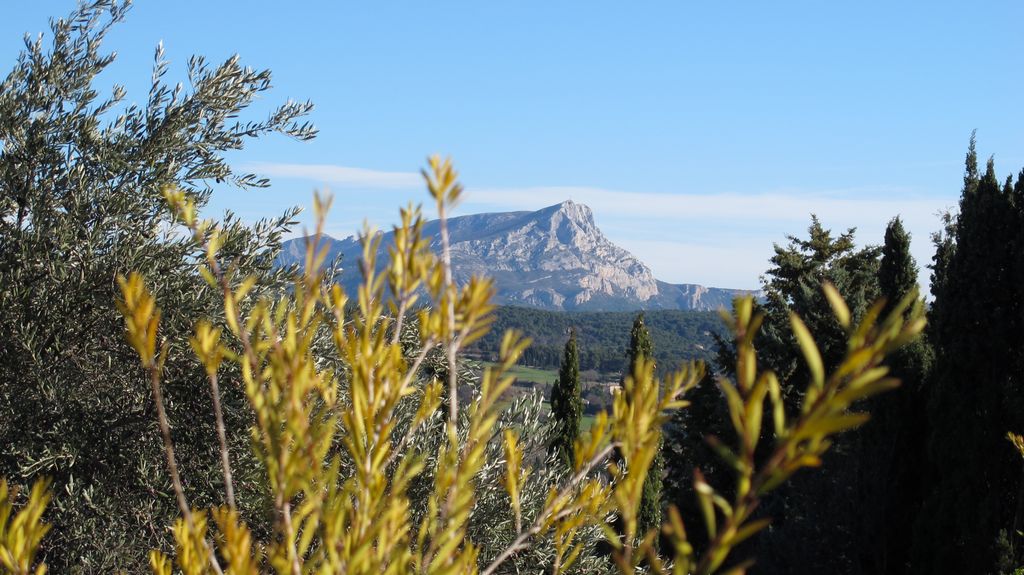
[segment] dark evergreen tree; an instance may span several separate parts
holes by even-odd
[[[653,344],[648,330],[644,323],[644,315],[642,311],[635,318],[630,331],[630,338],[626,354],[627,364],[626,362],[627,370],[625,374],[630,375],[634,372],[637,361],[640,357],[651,359],[654,357],[653,352]]]
[[[760,362],[780,375],[784,396],[793,416],[809,377],[803,357],[791,332],[789,317],[791,310],[801,316],[818,343],[826,371],[835,369],[846,350],[846,336],[835,318],[821,288],[824,281],[831,282],[845,299],[855,320],[861,318],[869,306],[880,294],[878,279],[880,247],[857,248],[854,228],[836,236],[813,216],[806,239],[790,236],[788,246],[777,246],[764,280],[765,302],[762,307],[766,319],[757,342]],[[761,512],[772,519],[774,525],[757,540],[758,565],[766,572],[789,573],[857,573],[861,551],[857,537],[864,504],[859,490],[862,434],[855,432],[836,437],[834,448],[826,455],[822,473],[796,475],[791,483],[765,500]],[[727,370],[733,363],[729,361],[720,367]]]
[[[582,405],[577,341],[575,329],[572,329],[565,347],[558,378],[551,390],[551,413],[555,426],[550,446],[551,451],[556,453],[568,467],[572,468],[574,457],[574,443],[580,432]]]
[[[1008,179],[1001,185],[991,159],[983,175],[979,174],[974,136],[968,150],[958,216],[947,221],[946,232],[935,235],[936,250],[932,287],[935,298],[930,319],[932,340],[935,347],[935,369],[928,385],[929,456],[927,498],[915,531],[914,573],[988,573],[996,569],[999,532],[1004,529],[1009,533],[1008,549],[1021,549],[1021,466],[1019,455],[1005,438],[1006,432],[1024,429],[1024,353],[1024,318],[1022,314],[1022,285],[1021,236],[1024,225],[1021,210],[1022,184]]]
[[[879,286],[882,296],[886,298],[887,302],[883,316],[904,297],[912,291],[918,289],[917,279],[919,270],[915,261],[910,252],[911,240],[910,234],[904,229],[901,219],[897,216],[890,221],[886,229],[878,275]]]
[[[705,440],[711,435],[726,445],[735,445],[736,435],[731,423],[726,401],[715,380],[715,370],[709,368],[698,385],[685,395],[690,405],[674,412],[666,428],[663,451],[665,458],[664,501],[678,509],[686,525],[701,525],[703,517],[693,485],[694,470],[699,469],[705,479],[727,498],[732,494],[730,487],[734,482],[735,471]],[[690,543],[698,549],[704,549],[708,542],[706,529],[693,529],[687,532]],[[724,365],[734,360],[730,347],[720,338],[717,345],[720,356],[715,365]]]
[[[927,437],[927,424],[923,384],[932,359],[929,343],[922,337],[894,353],[889,362],[890,373],[901,380],[901,386],[885,396],[873,399],[868,407],[873,418],[862,431],[859,499],[862,503],[861,528],[858,536],[861,553],[860,568],[862,572],[894,575],[908,573],[914,521],[923,503],[923,474]],[[898,217],[890,221],[886,229],[878,277],[880,292],[887,302],[884,314],[911,292],[917,290],[918,268],[910,252],[910,237]]]
[[[658,452],[651,465],[644,483],[640,507],[638,511],[638,533],[643,534],[649,530],[659,528],[662,523],[661,496],[664,465],[663,442],[659,446]],[[640,357],[650,359],[654,358],[652,341],[648,330],[644,323],[644,315],[641,311],[635,319],[631,329],[629,346],[627,350],[627,374],[632,374]]]

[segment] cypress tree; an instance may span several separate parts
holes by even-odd
[[[910,252],[910,236],[903,226],[901,219],[897,216],[890,221],[886,228],[881,260],[878,275],[879,287],[883,296],[887,299],[887,311],[893,307],[901,299],[918,286],[917,282],[918,268],[914,259]]]
[[[889,394],[871,401],[868,409],[872,414],[872,419],[863,430],[860,500],[863,504],[860,544],[863,548],[862,571],[868,573],[902,574],[907,572],[910,559],[914,517],[919,513],[923,500],[923,471],[927,437],[927,424],[923,385],[932,357],[930,346],[923,338],[911,343],[894,354],[888,363],[892,375],[900,379],[901,386]],[[887,225],[878,276],[879,289],[886,302],[885,314],[917,286],[918,267],[910,252],[910,237],[897,216]]]
[[[657,453],[648,471],[647,477],[644,482],[640,507],[638,511],[638,534],[644,534],[651,529],[658,529],[661,525],[661,506],[662,476],[664,467],[663,442],[659,444]],[[648,330],[644,323],[644,316],[642,312],[634,320],[631,330],[629,347],[627,351],[627,375],[631,375],[634,371],[639,358],[653,359],[653,344]]]
[[[648,359],[653,358],[653,344],[648,330],[644,323],[644,314],[641,312],[634,320],[631,329],[629,346],[626,353],[627,365],[627,369],[626,374],[631,375],[634,371],[638,358],[642,356]]]
[[[551,452],[556,452],[564,463],[571,468],[574,460],[574,442],[580,432],[582,409],[581,390],[579,376],[579,364],[576,332],[573,328],[565,346],[558,379],[551,391],[551,415],[555,422],[555,430],[550,446]]]
[[[1021,466],[1019,456],[1004,435],[1024,428],[1021,410],[1024,386],[1021,370],[1024,345],[1024,319],[1021,314],[1021,265],[1019,251],[1023,219],[1016,186],[1009,180],[1001,186],[991,159],[983,175],[979,175],[973,135],[968,152],[959,214],[948,222],[948,233],[937,235],[933,287],[935,298],[930,321],[936,358],[934,375],[928,385],[929,456],[929,496],[916,526],[913,572],[924,573],[993,572],[997,561],[996,542],[1002,529],[1010,533],[1009,549],[1019,548]]]

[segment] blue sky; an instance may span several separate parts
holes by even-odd
[[[336,197],[328,228],[337,236],[354,233],[365,217],[380,227],[394,222],[399,204],[427,199],[415,175],[429,153],[453,156],[469,192],[458,213],[540,208],[569,198],[590,205],[604,233],[649,264],[659,279],[726,287],[756,288],[774,243],[805,231],[812,211],[835,230],[856,226],[861,243],[880,243],[887,219],[900,213],[914,236],[914,252],[922,268],[931,259],[930,233],[938,228],[937,210],[956,205],[968,136],[977,128],[980,155],[994,154],[1001,177],[1024,167],[1024,109],[1021,105],[1024,2],[899,2],[411,2],[160,2],[140,1],[105,43],[120,56],[100,81],[125,83],[131,100],[144,101],[155,44],[162,39],[174,73],[181,74],[191,53],[219,62],[237,52],[248,66],[273,69],[275,89],[251,111],[257,116],[288,98],[313,100],[320,137],[308,144],[270,137],[231,157],[236,166],[272,176],[272,189],[247,192],[219,191],[210,210],[232,209],[249,219],[275,215],[291,204],[309,205],[314,190],[329,188]],[[24,33],[47,31],[47,17],[68,13],[72,0],[9,5],[0,24],[0,66],[13,66]]]

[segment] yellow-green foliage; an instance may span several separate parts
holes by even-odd
[[[0,572],[13,575],[43,575],[48,571],[44,563],[33,567],[38,549],[43,538],[51,527],[42,522],[42,515],[51,498],[48,481],[39,480],[33,485],[27,501],[18,512],[14,514],[14,501],[16,494],[10,491],[6,480],[0,480]]]
[[[221,440],[226,489],[225,506],[209,511],[217,528],[209,527],[207,511],[190,509],[180,484],[160,395],[159,311],[138,275],[121,281],[127,333],[149,373],[182,517],[174,527],[176,554],[173,561],[155,550],[150,557],[154,573],[233,573],[367,573],[492,574],[511,558],[543,540],[554,547],[553,572],[566,572],[589,550],[579,536],[583,529],[603,525],[620,572],[631,573],[641,566],[656,572],[688,573],[741,572],[746,564],[728,561],[735,546],[767,525],[766,519],[751,520],[760,497],[803,467],[818,465],[832,435],[862,423],[868,416],[848,411],[856,401],[897,385],[879,364],[888,353],[917,335],[923,327],[922,310],[909,297],[880,322],[880,303],[856,327],[835,289],[825,288],[838,320],[849,336],[848,355],[834,374],[824,374],[818,349],[800,319],[791,321],[812,375],[799,416],[787,419],[775,374],[758,371],[753,341],[761,321],[750,298],[737,300],[734,315],[724,315],[738,343],[737,382],[719,381],[740,443],[732,448],[711,440],[737,473],[735,496],[729,501],[697,473],[695,480],[711,545],[699,552],[688,543],[684,524],[672,509],[666,530],[673,542],[671,558],[657,557],[651,544],[657,533],[637,533],[637,506],[669,411],[687,406],[682,396],[702,378],[703,365],[690,364],[660,383],[654,376],[654,363],[640,359],[615,398],[611,414],[600,413],[588,434],[577,439],[571,477],[551,487],[539,512],[524,518],[519,492],[532,477],[513,431],[493,438],[501,396],[514,380],[508,373],[529,342],[516,333],[505,334],[498,363],[486,369],[470,404],[460,407],[456,366],[460,350],[486,333],[492,320],[492,282],[480,277],[458,286],[452,279],[445,216],[463,191],[449,162],[432,158],[424,176],[442,222],[438,257],[421,234],[423,220],[418,208],[403,209],[386,267],[376,272],[377,236],[366,233],[362,283],[355,295],[325,281],[320,227],[308,245],[304,270],[289,296],[276,301],[247,301],[252,279],[237,276],[219,259],[220,231],[198,218],[193,202],[179,190],[165,194],[179,221],[207,248],[202,278],[223,296],[227,334],[199,318],[191,346],[205,366],[216,400],[218,368],[225,361],[237,363],[253,412],[252,445],[264,467],[274,529],[269,540],[257,542],[239,515],[231,495],[230,454]],[[484,561],[467,531],[489,442],[503,442],[504,480],[518,534],[506,550]],[[425,469],[426,459],[410,438],[440,410],[444,412],[445,439],[437,457],[425,513],[414,521],[406,492]],[[345,373],[323,369],[311,349],[315,336],[328,329]],[[447,355],[447,381],[421,382],[421,366],[428,353],[439,348]],[[421,350],[410,362],[402,352],[401,325],[415,309]],[[762,419],[770,420],[775,441],[771,456],[758,468],[753,455],[762,436]],[[399,407],[408,402],[418,405],[411,422],[400,435],[397,431]],[[622,533],[606,526],[613,513],[622,519]],[[328,205],[316,200],[320,223]],[[352,465],[343,473],[342,456]]]

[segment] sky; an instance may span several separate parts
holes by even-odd
[[[129,101],[145,102],[156,43],[163,41],[173,77],[183,77],[188,56],[199,53],[216,63],[238,53],[244,65],[272,70],[274,87],[242,117],[260,118],[286,99],[314,101],[311,119],[321,132],[313,142],[298,142],[282,136],[262,138],[229,157],[236,169],[270,176],[274,185],[264,190],[218,189],[207,213],[213,217],[228,208],[249,220],[276,216],[292,205],[311,206],[314,191],[330,191],[335,198],[327,229],[339,238],[356,232],[365,220],[380,228],[395,223],[399,205],[429,201],[418,173],[431,153],[454,158],[467,194],[455,214],[538,209],[569,199],[589,206],[608,239],[635,253],[663,281],[735,288],[758,288],[774,244],[806,233],[812,212],[837,233],[856,226],[859,244],[881,244],[886,223],[898,214],[914,237],[912,249],[926,284],[932,251],[929,235],[939,228],[938,212],[957,206],[968,139],[976,129],[980,157],[994,155],[1001,178],[1024,167],[1024,75],[1019,74],[1024,45],[1024,2],[1002,2],[587,2],[509,1],[375,2],[142,0],[103,44],[119,57],[99,78],[99,85],[125,84]],[[0,23],[0,71],[12,68],[26,33],[48,32],[48,17],[66,15],[76,4],[71,0],[12,3]]]

